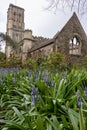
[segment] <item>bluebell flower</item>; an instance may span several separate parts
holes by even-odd
[[[81,108],[82,103],[81,98],[80,96],[78,99],[77,97],[77,107],[80,108]]]
[[[45,80],[45,81],[48,86],[50,84],[50,80],[48,79]]]
[[[55,82],[53,81],[51,81],[51,86],[54,87],[55,86]]]
[[[46,84],[48,88],[50,88],[51,82],[48,75],[45,73],[44,74],[42,77],[43,80]]]
[[[31,97],[32,99],[31,104],[32,106],[35,105],[36,101],[35,95],[32,95]]]
[[[42,78],[44,81],[44,82],[48,83],[46,82],[50,82],[48,80],[48,75],[46,74],[44,74]]]
[[[82,102],[81,98],[81,94],[79,90],[77,90],[77,107],[80,108],[81,108]]]
[[[16,71],[18,71],[18,67],[14,67],[14,71],[18,72]]]
[[[34,77],[34,81],[38,80],[39,77],[37,72],[36,74],[35,72]]]
[[[86,98],[87,96],[87,81],[83,81],[82,83],[84,91],[84,94]]]
[[[16,83],[17,81],[16,75],[14,73],[14,77],[13,82]]]
[[[37,98],[38,93],[38,89],[34,87],[30,89],[31,95],[31,105],[35,105]]]
[[[85,93],[85,97],[87,97],[87,86],[85,86],[84,93]]]
[[[43,72],[43,68],[41,66],[39,70],[41,74]]]
[[[29,90],[31,91],[31,95],[35,95],[38,94],[38,89],[34,87],[33,87]]]
[[[32,70],[29,70],[28,75],[30,77],[32,77]]]

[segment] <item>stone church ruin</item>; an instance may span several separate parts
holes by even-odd
[[[16,49],[12,47],[12,46],[7,40],[6,47],[5,53],[6,51],[6,56],[7,60],[8,60],[14,56],[17,58],[22,60],[23,63],[27,58],[27,57],[31,57],[35,55],[37,56],[41,54],[43,54],[47,55],[53,52],[53,51],[57,52],[58,51],[66,55],[82,56],[86,56],[87,54],[87,37],[85,32],[75,12],[73,14],[69,20],[65,25],[60,31],[61,32],[56,33],[54,37],[51,39],[49,39],[41,37],[37,37],[32,35],[32,31],[29,29],[25,30],[24,15],[24,9],[20,7],[16,6],[12,4],[10,4],[8,9],[7,16],[7,30],[6,35],[10,36],[10,37],[14,42],[17,46]]]

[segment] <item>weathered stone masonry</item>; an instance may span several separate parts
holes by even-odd
[[[36,37],[32,35],[32,31],[28,29],[26,30],[25,31],[24,24],[24,9],[11,4],[10,4],[8,9],[7,24],[7,35],[9,35],[13,40],[17,42],[18,46],[19,44],[18,50],[21,50],[16,52],[18,52],[15,56],[17,55],[22,61],[23,63],[27,58],[27,57],[40,54],[40,53],[48,55],[48,54],[53,52],[54,51],[59,51],[64,54],[67,55],[86,56],[87,54],[87,37],[85,32],[75,12],[69,20],[61,30],[55,34],[55,35],[52,39],[48,39],[41,37]],[[12,47],[12,46],[7,43],[6,46],[6,53],[7,59],[9,59],[11,54],[15,53],[15,51]],[[54,47],[55,45],[55,50],[53,49]]]

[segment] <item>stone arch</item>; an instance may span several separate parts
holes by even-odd
[[[75,34],[70,38],[69,43],[69,54],[76,55],[81,55],[81,48],[82,44],[81,41],[81,37],[77,34]]]

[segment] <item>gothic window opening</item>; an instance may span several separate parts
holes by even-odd
[[[14,12],[14,17],[16,14],[16,12]]]
[[[77,36],[73,36],[71,40],[70,38],[69,45],[69,54],[77,55],[81,55],[81,44],[80,39],[77,38]]]

